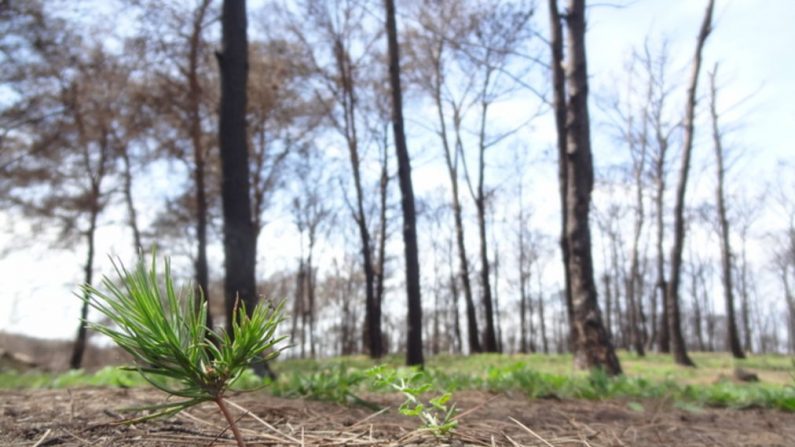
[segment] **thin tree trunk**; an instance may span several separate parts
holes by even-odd
[[[222,197],[224,224],[225,283],[227,326],[230,330],[238,300],[245,305],[248,312],[252,311],[257,302],[255,274],[256,260],[256,233],[252,222],[246,124],[246,97],[248,61],[247,17],[245,0],[224,0],[222,12],[222,52],[217,54],[221,75],[221,91],[219,136],[222,167]]]
[[[95,253],[95,237],[97,225],[97,220],[99,212],[98,197],[99,191],[97,189],[92,192],[92,204],[89,228],[86,233],[87,245],[87,249],[86,262],[84,268],[84,285],[91,285],[93,280],[93,264]],[[84,292],[84,298],[81,309],[79,326],[70,361],[70,369],[80,369],[82,366],[83,359],[87,344],[87,320],[89,307],[88,302],[88,292]]]
[[[691,257],[691,267],[692,271],[691,278],[691,291],[693,306],[693,329],[698,348],[701,352],[705,352],[707,349],[704,341],[702,324],[703,314],[699,298],[699,270],[704,268],[700,266],[697,266],[695,260]]]
[[[642,302],[642,294],[639,293],[641,280],[639,271],[640,257],[639,251],[640,239],[643,230],[645,214],[643,192],[643,176],[646,163],[647,115],[644,113],[643,132],[639,157],[634,164],[635,195],[636,205],[630,261],[630,269],[626,284],[632,343],[637,354],[642,357],[646,355],[641,328]],[[649,91],[648,100],[651,96],[651,86]]]
[[[93,266],[95,254],[95,242],[98,218],[102,208],[101,204],[102,182],[105,176],[108,159],[107,135],[104,136],[100,146],[100,154],[96,170],[91,169],[91,163],[82,128],[82,120],[78,113],[77,119],[80,130],[80,139],[83,146],[83,163],[90,182],[89,227],[86,232],[87,244],[86,262],[84,266],[84,285],[91,285],[93,280]],[[76,338],[70,360],[70,369],[81,369],[84,355],[87,345],[87,320],[89,307],[88,300],[88,292],[84,290],[84,297],[81,309],[80,320]]]
[[[519,230],[519,239],[518,243],[519,249],[519,280],[520,304],[519,308],[520,318],[520,331],[519,352],[524,354],[528,352],[527,315],[527,304],[529,301],[528,290],[529,275],[526,270],[527,268],[527,261],[526,244],[524,240],[524,211],[520,202]],[[520,201],[522,195],[520,186]]]
[[[748,269],[746,239],[747,237],[746,229],[744,227],[741,233],[740,280],[741,308],[741,317],[743,328],[743,337],[744,341],[743,347],[745,352],[753,352],[753,347],[751,334],[749,293],[748,280]]]
[[[710,32],[714,5],[714,0],[709,0],[704,18],[699,32],[694,60],[691,80],[688,90],[685,123],[685,130],[682,161],[674,211],[674,242],[671,253],[671,276],[667,294],[668,315],[671,340],[671,345],[676,363],[685,366],[696,366],[688,355],[683,336],[680,318],[679,297],[682,257],[685,235],[684,216],[685,197],[695,130],[694,126],[695,116],[696,92],[701,64],[703,47]]]
[[[303,301],[304,293],[304,261],[303,254],[300,255],[298,270],[296,276],[296,287],[294,296],[294,300],[292,316],[292,323],[290,335],[290,342],[295,345],[298,335],[298,323],[299,317],[303,315],[305,306]],[[303,334],[301,340],[301,351],[303,351]],[[303,357],[303,352],[301,352],[301,357]]]
[[[394,0],[385,0],[386,20],[389,60],[389,70],[392,99],[392,112],[393,128],[398,164],[398,173],[402,199],[401,204],[403,212],[403,234],[405,249],[408,318],[407,345],[407,355],[406,360],[408,365],[424,365],[422,338],[422,313],[420,289],[420,278],[416,229],[416,215],[412,182],[410,160],[406,142],[402,107],[402,92],[400,76],[399,48]]]
[[[306,282],[308,325],[310,356],[312,359],[316,358],[315,322],[315,313],[316,309],[315,300],[315,273],[313,263],[313,257],[316,235],[316,228],[314,228],[314,223],[310,223],[309,233],[308,252],[306,267]]]
[[[497,246],[495,249],[494,278],[494,284],[493,299],[494,311],[495,331],[497,352],[503,352],[503,340],[500,316],[499,295],[499,271],[500,265],[499,260],[500,258],[499,249]]]
[[[481,102],[481,122],[479,136],[479,149],[478,182],[475,200],[477,213],[477,218],[480,241],[480,253],[481,269],[480,273],[482,300],[484,308],[486,324],[483,347],[485,352],[500,352],[496,332],[494,306],[490,278],[490,266],[488,254],[488,244],[486,224],[486,209],[484,185],[485,157],[486,144],[485,139],[485,129],[489,103],[484,98]],[[484,82],[488,86],[489,75]]]
[[[443,102],[441,95],[441,68],[437,59],[436,64],[436,75],[434,89],[434,100],[436,105],[440,128],[438,133],[441,139],[447,168],[451,184],[451,196],[453,209],[459,265],[459,274],[463,288],[467,314],[468,334],[470,353],[481,353],[482,349],[480,342],[478,325],[470,280],[469,263],[466,249],[461,205],[460,200],[458,176],[458,151],[451,149],[447,133]]]
[[[549,354],[549,345],[545,318],[545,314],[544,297],[543,292],[539,292],[538,304],[540,328],[542,344],[542,350],[544,354]]]
[[[195,189],[195,207],[196,241],[195,276],[196,286],[198,290],[197,299],[209,303],[209,280],[207,250],[207,218],[208,208],[205,177],[206,170],[205,151],[202,141],[202,132],[200,108],[201,88],[199,81],[199,54],[201,39],[206,13],[212,0],[203,0],[196,11],[192,25],[192,30],[189,43],[189,54],[187,78],[189,89],[188,93],[189,109],[189,130],[193,153],[193,177]],[[212,329],[213,321],[209,304],[208,304],[206,326]]]
[[[341,37],[337,37],[334,43],[334,52],[342,90],[341,98],[344,115],[344,135],[347,143],[356,194],[356,208],[354,214],[354,219],[358,227],[361,245],[362,263],[365,276],[365,338],[371,358],[380,358],[383,354],[380,333],[380,316],[375,301],[375,274],[373,266],[371,237],[367,223],[364,206],[364,196],[361,177],[361,165],[359,152],[356,119],[356,98],[354,88],[354,76],[349,54],[344,45]]]
[[[386,248],[387,230],[387,203],[389,178],[388,163],[388,146],[385,140],[383,148],[383,156],[381,176],[379,185],[380,203],[379,233],[378,242],[377,271],[375,289],[374,311],[372,321],[376,323],[370,330],[370,337],[374,336],[372,331],[376,331],[378,339],[377,343],[380,345],[382,354],[386,354],[386,350],[383,340],[383,331],[381,323],[382,306],[384,293],[385,281]]]
[[[665,164],[665,149],[667,149],[667,144],[660,139],[658,134],[658,143],[662,143],[660,154],[660,158],[656,162],[657,190],[655,198],[656,212],[656,236],[657,258],[657,281],[655,290],[655,294],[659,293],[661,304],[661,308],[660,321],[655,333],[658,343],[658,350],[662,353],[670,353],[670,333],[668,319],[668,304],[667,294],[668,284],[665,274],[665,265],[663,244],[664,242],[664,218]]]
[[[126,146],[121,148],[120,152],[122,157],[123,165],[123,192],[128,215],[128,223],[133,234],[133,240],[134,250],[137,254],[143,250],[140,230],[138,226],[137,210],[135,206],[132,190],[133,185],[131,162],[128,148]]]
[[[454,241],[450,238],[448,246],[449,280],[449,286],[451,298],[451,308],[453,327],[453,334],[455,343],[453,353],[460,354],[463,352],[463,344],[461,330],[459,309],[458,306],[459,292],[456,273],[455,273],[453,249]]]
[[[713,141],[716,158],[717,183],[716,198],[721,241],[721,257],[722,279],[726,306],[727,330],[727,344],[734,358],[745,358],[739,337],[735,314],[733,281],[732,274],[732,254],[730,242],[730,228],[727,216],[724,189],[725,170],[723,157],[724,153],[718,122],[718,115],[716,103],[716,83],[717,63],[714,70],[710,75],[710,112],[712,119]]]
[[[605,314],[606,312],[605,326],[608,333],[612,339],[616,338],[616,333],[613,328],[612,315],[612,304],[613,300],[611,276],[607,273],[602,275],[602,282],[604,291],[605,303]]]

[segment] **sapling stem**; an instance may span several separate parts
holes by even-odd
[[[246,447],[246,444],[237,426],[236,422],[232,416],[224,402],[223,396],[219,396],[215,398],[215,402],[226,419],[227,420],[239,447]]]

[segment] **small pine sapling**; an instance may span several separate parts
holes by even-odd
[[[206,326],[207,304],[201,297],[197,297],[192,286],[176,289],[173,282],[169,259],[164,260],[165,269],[162,282],[157,271],[156,253],[153,253],[149,270],[143,258],[139,259],[134,270],[128,271],[121,262],[112,262],[120,282],[104,277],[101,283],[103,291],[88,285],[83,286],[84,298],[88,304],[110,320],[110,325],[88,322],[89,327],[109,337],[119,346],[132,355],[136,364],[125,369],[138,371],[152,386],[181,399],[138,409],[154,411],[148,415],[126,421],[132,423],[175,414],[192,406],[209,401],[215,402],[229,424],[239,447],[246,446],[243,438],[225,403],[225,394],[231,386],[256,359],[272,360],[280,353],[277,345],[285,338],[274,336],[278,325],[282,320],[282,304],[275,307],[259,304],[248,314],[244,306],[239,306],[232,322],[232,335],[222,330],[214,331]]]

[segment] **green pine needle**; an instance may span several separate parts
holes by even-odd
[[[283,303],[275,307],[259,304],[248,314],[244,306],[239,307],[232,322],[233,338],[224,330],[214,331],[206,326],[207,304],[203,297],[197,297],[193,286],[175,289],[168,258],[164,263],[164,272],[162,281],[157,270],[156,253],[152,253],[149,269],[142,256],[132,271],[128,271],[120,261],[113,261],[118,283],[105,276],[101,282],[101,290],[90,285],[83,286],[83,300],[111,321],[110,325],[88,322],[89,327],[111,338],[115,343],[133,356],[136,364],[128,368],[136,370],[153,386],[169,394],[184,399],[143,408],[155,413],[130,421],[135,422],[174,414],[205,401],[218,401],[254,360],[271,360],[279,354],[277,346],[286,337],[275,337],[275,331],[282,320]]]

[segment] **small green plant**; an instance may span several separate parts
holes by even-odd
[[[425,428],[436,436],[440,437],[448,434],[457,427],[458,422],[454,417],[457,412],[454,404],[448,405],[452,393],[445,392],[431,399],[425,405],[421,399],[422,395],[431,390],[431,383],[418,383],[426,377],[423,372],[412,369],[407,376],[394,369],[383,366],[378,366],[368,370],[368,374],[374,381],[376,387],[387,387],[399,392],[406,398],[399,408],[400,413],[406,416],[419,418]]]
[[[154,252],[149,270],[141,257],[133,271],[129,271],[119,262],[113,262],[120,285],[106,277],[101,281],[103,291],[88,285],[83,287],[88,304],[110,320],[114,326],[88,323],[91,328],[111,338],[114,342],[133,356],[137,365],[126,368],[139,372],[150,384],[167,393],[183,399],[139,409],[155,412],[127,422],[137,422],[163,416],[169,416],[200,403],[210,401],[215,402],[228,422],[240,447],[246,445],[225,403],[224,394],[256,358],[269,360],[279,355],[276,347],[284,338],[275,336],[276,327],[282,320],[282,305],[275,307],[257,305],[249,315],[241,305],[234,314],[231,337],[226,331],[213,331],[206,326],[207,306],[203,299],[196,299],[193,286],[176,290],[167,258],[162,283],[158,275],[156,257]]]

